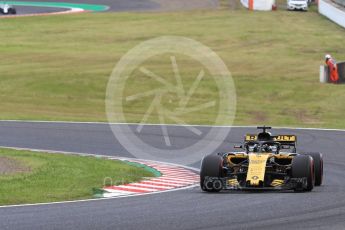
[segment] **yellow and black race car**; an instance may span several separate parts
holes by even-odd
[[[212,192],[217,192],[221,190],[231,190],[236,189],[251,190],[249,189],[278,190],[311,191],[314,187],[322,185],[323,173],[323,158],[321,153],[296,153],[297,137],[294,135],[280,135],[274,136],[268,131],[272,127],[257,127],[263,131],[258,134],[246,134],[243,145],[235,146],[235,148],[241,148],[243,151],[235,152],[221,153],[208,155],[203,158],[200,173],[200,186],[203,191]]]

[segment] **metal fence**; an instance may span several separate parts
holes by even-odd
[[[345,7],[345,0],[333,0],[334,2],[344,7]]]

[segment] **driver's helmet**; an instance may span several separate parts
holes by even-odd
[[[267,144],[263,144],[261,149],[262,149],[263,152],[275,153],[279,153],[280,147],[280,146],[276,144],[266,143]]]
[[[262,147],[262,151],[265,152],[272,152],[272,146],[268,144],[263,144]]]
[[[258,152],[259,150],[259,145],[256,143],[251,143],[253,144],[248,144],[247,147],[248,152]]]

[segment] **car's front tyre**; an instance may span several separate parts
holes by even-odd
[[[292,161],[292,166],[291,170],[292,178],[305,178],[307,179],[307,183],[305,187],[304,186],[303,191],[310,191],[314,188],[315,180],[314,165],[314,161],[312,157],[308,155],[302,155],[302,154],[294,157]],[[300,191],[299,189],[295,189],[295,191]]]
[[[308,155],[312,157],[314,161],[315,181],[315,186],[320,186],[322,184],[323,180],[323,155],[321,153],[317,152],[312,152],[310,153],[303,153],[304,155]]]
[[[203,158],[201,165],[200,174],[200,186],[203,191],[213,192],[217,192],[221,190],[222,184],[220,188],[217,184],[215,188],[213,185],[206,186],[205,183],[205,179],[208,177],[215,177],[219,178],[222,177],[223,172],[222,174],[223,159],[221,156],[217,155],[208,155]],[[217,183],[221,183],[220,179]]]

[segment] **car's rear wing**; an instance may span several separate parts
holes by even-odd
[[[270,139],[272,141],[279,142],[281,145],[290,146],[296,147],[297,143],[297,136],[295,135],[287,135],[283,134],[285,135],[278,135],[274,136],[272,135]],[[244,142],[257,141],[261,141],[259,140],[258,139],[258,135],[256,134],[246,134],[245,137]],[[268,141],[267,138],[266,140]]]
[[[273,136],[272,134],[271,139],[273,141],[285,143],[293,142],[296,143],[297,141],[297,136],[295,135],[279,135]],[[246,134],[245,137],[245,142],[252,141],[259,141],[258,139],[258,135],[256,134]]]
[[[295,135],[276,135],[278,136],[273,136],[274,141],[281,142],[282,144],[287,143],[297,143],[297,136]]]

